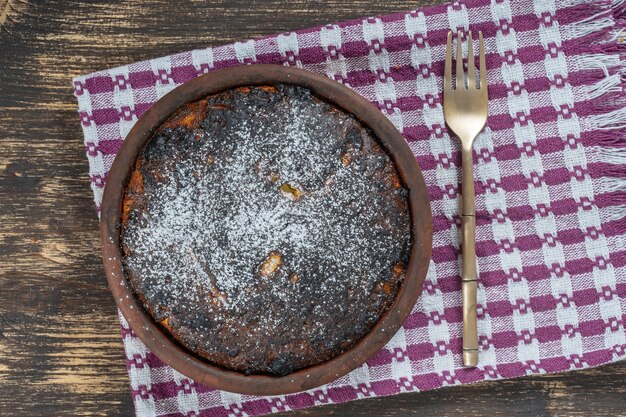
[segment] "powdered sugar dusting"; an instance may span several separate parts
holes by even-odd
[[[198,128],[166,129],[154,137],[142,154],[143,193],[138,193],[122,235],[126,267],[136,290],[141,294],[157,320],[167,318],[173,333],[214,362],[227,356],[227,366],[250,372],[280,373],[311,364],[310,349],[318,351],[317,361],[327,359],[344,350],[365,334],[392,301],[401,278],[393,275],[393,266],[407,262],[410,233],[405,190],[394,183],[395,169],[389,158],[354,118],[309,95],[308,90],[280,86],[278,91],[235,92],[210,98],[206,105],[212,108]],[[272,253],[280,262],[270,274],[260,274],[260,267]],[[380,290],[386,282],[394,284],[388,292]]]

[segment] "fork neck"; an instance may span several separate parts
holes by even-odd
[[[473,141],[474,141],[475,136],[467,134],[467,135],[460,136],[462,135],[459,135],[460,142],[461,140],[462,150],[465,152],[472,152]]]

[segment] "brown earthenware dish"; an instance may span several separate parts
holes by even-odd
[[[199,382],[228,391],[258,395],[285,394],[309,389],[332,381],[364,363],[390,340],[412,309],[420,293],[430,259],[432,232],[428,195],[418,165],[402,136],[380,111],[351,90],[338,83],[306,71],[281,66],[257,65],[219,71],[194,79],[166,95],[139,119],[118,153],[108,177],[102,205],[101,236],[105,272],[118,306],[139,338],[166,363]],[[267,225],[278,216],[290,225]],[[356,216],[362,222],[348,226]],[[354,238],[344,243],[343,234]],[[222,180],[227,188],[214,186]],[[180,229],[180,237],[171,237]]]

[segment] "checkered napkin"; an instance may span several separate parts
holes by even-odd
[[[249,416],[410,391],[423,391],[451,385],[592,367],[626,357],[624,317],[626,310],[626,109],[624,32],[626,13],[626,1],[540,0],[467,0],[405,13],[356,20],[168,56],[79,77],[74,80],[95,202],[99,208],[109,168],[125,136],[142,113],[167,92],[194,77],[221,68],[260,63],[296,66],[327,76],[352,88],[379,108],[402,131],[423,172],[431,199],[434,231],[433,254],[422,296],[404,325],[389,344],[363,366],[326,386],[293,395],[258,397],[228,393],[195,383],[159,361],[140,341],[120,316],[132,394],[138,416]],[[461,367],[462,328],[459,250],[460,151],[458,139],[451,137],[442,117],[441,92],[447,30],[482,31],[485,36],[490,100],[488,125],[474,143],[479,282],[478,307],[480,366],[472,370]]]

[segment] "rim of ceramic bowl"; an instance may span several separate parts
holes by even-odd
[[[347,87],[333,80],[305,70],[277,65],[250,65],[215,71],[186,82],[164,96],[142,115],[127,136],[115,158],[108,176],[102,202],[100,228],[103,260],[107,279],[117,305],[132,329],[145,345],[164,362],[181,373],[200,383],[222,390],[249,395],[276,395],[292,393],[314,388],[332,381],[354,370],[383,348],[400,328],[418,299],[428,269],[432,247],[432,219],[428,194],[421,171],[408,145],[400,133],[378,108]],[[138,153],[154,132],[171,114],[183,105],[222,91],[244,86],[290,84],[308,88],[317,96],[355,116],[370,129],[392,158],[408,193],[412,239],[406,275],[393,303],[371,330],[355,346],[330,360],[284,376],[248,375],[213,365],[179,344],[160,327],[142,306],[125,275],[121,260],[122,256],[119,242],[121,207],[126,186]]]

